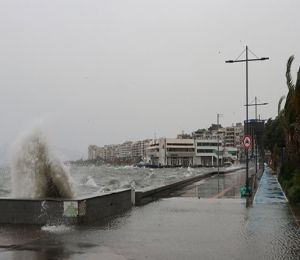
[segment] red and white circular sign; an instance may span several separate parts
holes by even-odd
[[[251,146],[251,136],[247,135],[245,135],[243,141],[243,142],[245,149],[249,149]]]

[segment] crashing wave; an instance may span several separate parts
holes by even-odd
[[[14,146],[14,154],[12,160],[12,192],[13,196],[18,197],[43,198],[47,197],[56,198],[70,198],[74,195],[70,181],[70,177],[66,168],[60,160],[54,156],[54,155],[50,150],[45,138],[41,132],[37,131],[34,131],[22,137]]]

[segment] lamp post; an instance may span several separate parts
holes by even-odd
[[[222,117],[222,114],[217,113],[217,149],[218,147],[217,155],[217,159],[218,175],[218,195],[219,193],[219,119],[221,115]]]
[[[248,119],[248,106],[249,108],[248,101],[248,62],[251,61],[259,61],[268,60],[269,58],[270,57],[265,57],[250,59],[248,57],[248,52],[249,50],[247,45],[245,49],[242,53],[236,60],[227,60],[224,62],[228,63],[245,62],[246,64],[246,131],[245,132],[246,136],[249,132]],[[249,164],[248,153],[248,149],[245,149],[246,161],[246,185],[247,194],[249,191]],[[245,52],[246,54],[246,59],[237,59]]]
[[[250,104],[247,105],[250,106],[255,106],[255,130],[254,128],[255,134],[255,170],[257,174],[257,161],[258,163],[257,158],[257,122],[258,124],[257,119],[257,106],[260,106],[267,105],[269,104],[265,102],[263,103],[257,103],[257,98],[255,95],[255,99],[254,103]],[[252,154],[253,156],[253,153]]]

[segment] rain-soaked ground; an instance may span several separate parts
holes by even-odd
[[[291,211],[287,202],[282,199],[283,194],[279,194],[275,188],[274,198],[278,196],[278,202],[274,201],[270,202],[269,198],[272,193],[268,184],[268,178],[274,185],[274,177],[270,174],[264,175],[256,199],[261,198],[252,207],[246,208],[244,200],[239,198],[239,186],[244,183],[244,170],[225,175],[210,178],[192,185],[174,194],[172,198],[167,198],[139,207],[135,207],[122,215],[113,218],[97,225],[85,227],[45,226],[41,228],[37,227],[6,226],[0,228],[0,259],[127,259],[248,259],[300,259],[300,229],[295,220],[296,216]],[[258,194],[267,194],[265,200]]]
[[[283,203],[285,204],[287,201],[287,199],[275,175],[272,175],[272,172],[270,168],[266,168],[260,182],[257,193],[255,194],[254,201],[255,204],[269,204],[276,203],[274,204]]]

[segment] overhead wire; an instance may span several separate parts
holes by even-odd
[[[235,60],[236,61],[239,59],[246,50],[245,48],[243,51]]]
[[[249,52],[253,54],[255,57],[259,59],[259,57],[253,52],[248,48]]]

